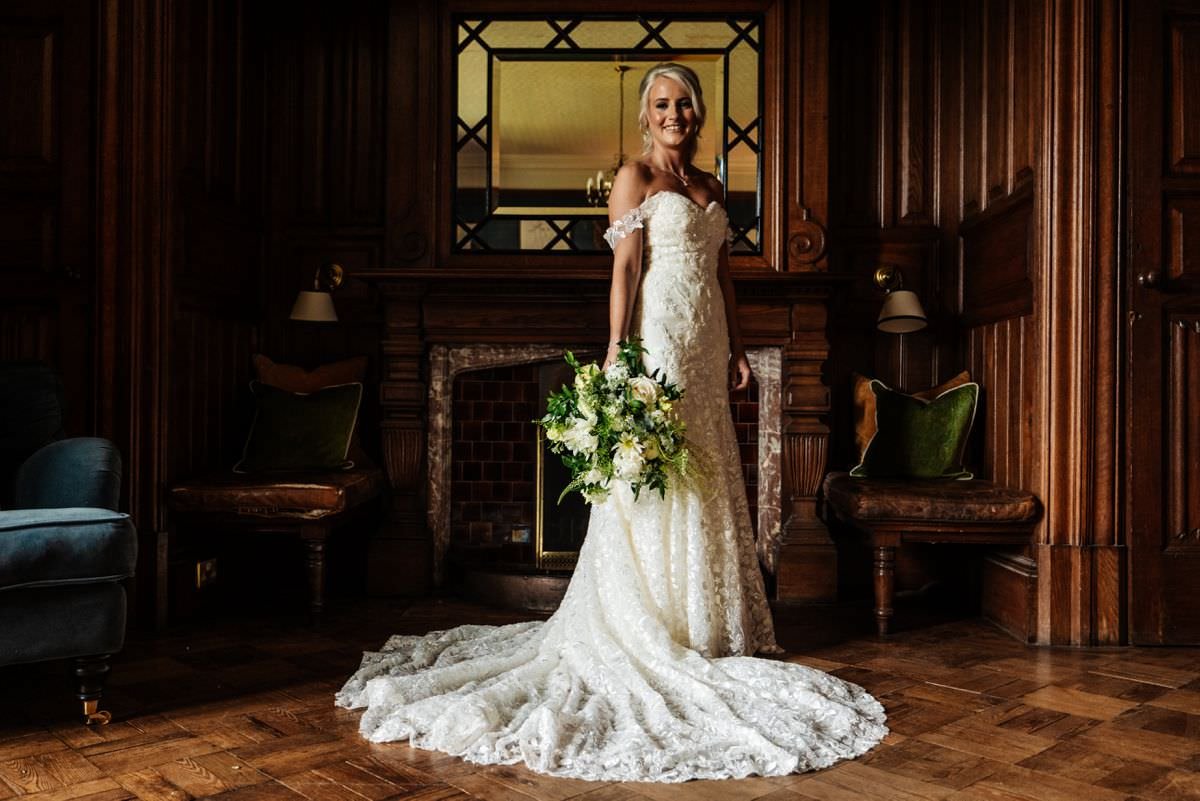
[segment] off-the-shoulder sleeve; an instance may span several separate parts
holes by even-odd
[[[618,242],[626,237],[635,230],[643,228],[644,216],[641,207],[635,207],[622,217],[614,222],[604,233],[604,239],[614,251]]]

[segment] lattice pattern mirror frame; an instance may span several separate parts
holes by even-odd
[[[616,166],[641,152],[637,89],[643,70],[663,60],[684,61],[700,72],[708,113],[696,164],[717,174],[725,188],[732,233],[731,256],[756,256],[764,254],[764,210],[765,138],[773,132],[766,116],[765,35],[767,22],[763,13],[675,14],[657,16],[626,14],[552,16],[508,13],[450,14],[449,24],[453,30],[450,157],[450,255],[607,254],[601,235],[607,224],[605,186]],[[537,118],[588,119],[591,123],[563,139],[582,146],[583,154],[542,141],[533,129]],[[578,91],[552,99],[542,69],[548,61],[577,70],[567,82],[579,84]],[[522,185],[520,167],[536,162],[539,185]],[[611,158],[597,160],[596,155],[610,139]],[[542,103],[529,104],[531,83]]]

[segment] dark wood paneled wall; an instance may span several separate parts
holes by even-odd
[[[1116,471],[1122,338],[1117,284],[1119,279],[1122,60],[1122,3],[1045,3],[1038,0],[1007,0],[973,6],[942,5],[944,139],[958,142],[958,177],[940,186],[946,281],[957,288],[965,362],[985,390],[978,466],[983,475],[1036,492],[1047,510],[1028,558],[1007,560],[1008,572],[990,571],[1011,588],[992,597],[1025,598],[1025,584],[1037,580],[1035,640],[1045,643],[1104,644],[1124,642],[1126,610],[1122,587],[1125,568],[1124,533],[1118,512],[1121,489]]]
[[[170,314],[168,356],[170,381],[167,385],[164,482],[191,476],[235,462],[248,425],[248,384],[263,311],[262,228],[263,202],[263,49],[266,21],[256,4],[235,0],[212,2],[191,0],[174,4],[174,39],[171,51],[174,101],[171,107],[173,212],[171,281],[167,290]]]
[[[48,357],[72,377],[73,429],[111,435],[126,453],[128,502],[139,523],[150,570],[165,522],[158,498],[163,483],[232,461],[244,431],[244,390],[252,351],[308,365],[363,352],[372,358],[368,441],[393,478],[392,513],[383,538],[393,552],[417,559],[421,550],[425,310],[452,308],[454,292],[480,278],[538,283],[559,264],[449,264],[439,257],[439,106],[444,100],[445,3],[360,0],[346,4],[300,2],[283,14],[247,0],[55,0],[13,6],[0,35],[30,89],[4,94],[9,117],[31,121],[0,134],[0,180],[6,192],[0,223],[0,274],[12,290],[0,297],[0,357]],[[1034,600],[1035,639],[1049,643],[1118,643],[1124,636],[1122,488],[1118,466],[1122,348],[1120,170],[1125,3],[1120,0],[992,0],[977,4],[907,0],[763,3],[770,18],[767,141],[768,248],[760,262],[738,264],[744,324],[756,342],[785,348],[785,460],[797,509],[806,509],[819,468],[853,462],[848,376],[855,370],[916,390],[968,368],[984,389],[972,462],[981,475],[1038,492],[1048,510],[1035,547],[995,563],[988,595],[1003,610]],[[878,334],[873,324],[883,297],[869,281],[879,264],[896,264],[927,306],[930,328],[905,338]],[[342,323],[334,328],[289,323],[287,309],[319,264],[345,264],[352,278],[337,300]],[[606,273],[598,261],[571,271],[593,289]],[[561,9],[562,3],[504,1],[489,8]],[[792,282],[783,294],[771,288],[778,277]],[[495,328],[463,326],[464,337]],[[797,525],[797,543],[816,531]]]
[[[1123,4],[1002,0],[973,4],[900,0],[863,0],[834,8],[831,41],[831,269],[854,277],[834,337],[834,409],[848,409],[848,374],[857,369],[905,388],[922,389],[966,367],[983,388],[970,462],[980,476],[1036,491],[1048,509],[1034,546],[987,571],[1011,586],[986,588],[995,603],[1026,603],[1036,582],[1036,630],[1022,635],[1047,643],[1109,643],[1123,641],[1125,602],[1121,589],[1125,562],[1118,476],[1119,365],[1123,357],[1118,294]],[[880,263],[896,264],[926,304],[931,327],[915,336],[891,337],[872,331],[881,298],[868,281]],[[841,463],[853,460],[851,433],[843,420],[834,427]]]
[[[942,283],[937,199],[944,168],[940,156],[938,79],[940,63],[937,8],[921,2],[869,1],[833,4],[831,23],[830,137],[829,168],[831,245],[830,270],[853,278],[833,318],[831,384],[835,414],[833,467],[847,468],[857,461],[853,439],[850,389],[852,372],[879,378],[900,389],[917,390],[929,387],[960,369],[957,353],[955,309]],[[884,263],[900,267],[905,287],[920,294],[931,324],[925,331],[903,337],[878,333],[874,326],[884,295],[871,283],[875,270]]]
[[[0,120],[0,298],[0,360],[42,360],[59,366],[64,379],[67,430],[86,435],[94,430],[95,376],[91,338],[96,310],[96,275],[92,231],[94,166],[89,159],[89,144],[93,139],[89,115],[96,21],[91,4],[80,0],[6,3],[0,21]]]
[[[939,134],[948,146],[941,160],[948,168],[938,189],[941,200],[939,220],[942,231],[943,277],[961,315],[962,364],[982,386],[980,413],[977,417],[976,472],[999,483],[1037,490],[1040,449],[1032,447],[1035,419],[1044,397],[1038,383],[1039,318],[1033,306],[1033,286],[1040,278],[1041,259],[1035,257],[1032,221],[1036,170],[1035,149],[1043,131],[1041,105],[1045,16],[1039,0],[1001,0],[984,4],[943,4],[936,33],[941,54]]]

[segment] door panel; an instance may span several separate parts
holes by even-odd
[[[1135,643],[1200,643],[1200,0],[1181,2],[1138,2],[1130,5],[1129,124],[1128,144],[1131,298],[1132,304],[1128,393],[1130,472],[1129,498],[1131,637]]]

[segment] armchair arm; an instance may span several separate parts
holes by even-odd
[[[18,469],[14,494],[14,507],[20,509],[39,509],[77,507],[117,509],[122,473],[121,457],[112,442],[102,438],[79,437],[54,442],[39,449]]]
[[[134,575],[137,551],[136,531],[128,515],[97,508],[62,508],[50,509],[7,510],[0,513],[0,590],[5,591],[21,587],[62,584],[84,584],[120,580]],[[0,654],[0,665],[5,662]]]

